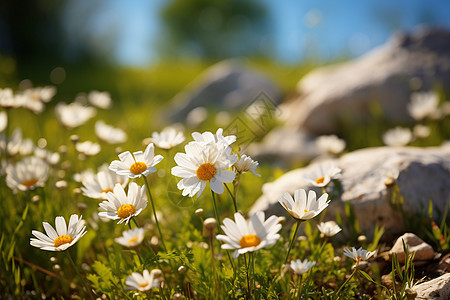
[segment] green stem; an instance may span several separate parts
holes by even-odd
[[[298,231],[301,223],[301,220],[297,220],[296,227],[290,243],[289,247],[285,261],[285,265],[287,263],[289,256],[291,250],[296,238],[297,234]]]
[[[226,183],[224,184],[227,190],[233,201],[233,205],[234,205],[235,212],[238,212],[236,200],[235,194],[234,196],[233,194],[230,190],[227,184]]]
[[[354,269],[354,270],[351,274],[349,278],[343,283],[336,293],[337,297],[336,299],[339,299],[339,295],[344,286],[347,284],[356,273],[358,269],[356,265]]]
[[[297,295],[298,299],[301,299],[302,283],[302,278],[303,274],[299,274],[299,279],[298,286]]]
[[[95,299],[94,298],[84,279],[79,272],[79,271],[69,252],[68,250],[64,251],[66,252],[73,267],[78,276],[80,277],[82,284],[86,290],[86,291],[91,299]]]
[[[211,261],[213,274],[216,290],[216,297],[219,298],[220,294],[219,284],[216,270],[215,257],[213,241],[213,232],[211,231],[209,235],[209,240],[211,252]]]
[[[248,264],[247,263],[247,257],[248,253],[245,253],[244,256],[244,260],[247,271],[246,269],[247,288],[247,298],[250,298],[251,293],[250,284],[249,274],[250,262],[250,258]]]
[[[217,222],[218,226],[218,230],[221,235],[222,232],[221,225],[218,212],[217,207],[215,196],[215,193],[211,190],[212,195],[212,199],[215,215]],[[229,261],[232,266],[234,273],[234,278],[236,275],[236,269],[233,262],[231,257],[228,251],[226,251]]]
[[[152,207],[154,217],[157,228],[161,239],[161,242],[165,252],[167,252],[167,249],[165,245],[164,240],[159,224],[155,208],[154,203],[148,182],[146,177],[144,176],[143,176],[147,190],[150,200]]]

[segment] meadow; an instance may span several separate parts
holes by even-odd
[[[167,101],[204,69],[205,64],[164,63],[148,71],[133,70],[67,69],[65,81],[53,89],[48,81],[48,72],[31,67],[18,75],[3,78],[0,92],[1,118],[6,118],[1,141],[2,152],[0,189],[1,197],[0,278],[1,298],[26,299],[98,299],[408,299],[411,288],[419,281],[410,254],[403,268],[393,256],[390,274],[394,279],[394,287],[387,287],[381,281],[381,271],[378,264],[365,262],[376,260],[377,254],[389,248],[381,242],[383,228],[376,228],[371,241],[359,233],[350,209],[337,223],[317,226],[324,219],[329,199],[325,193],[312,196],[308,191],[296,193],[295,197],[279,201],[287,209],[285,217],[263,215],[248,216],[247,211],[260,195],[263,184],[274,180],[287,171],[272,162],[257,162],[240,152],[241,141],[221,130],[227,124],[218,124],[213,110],[208,111],[207,119],[195,128],[166,122],[160,114]],[[347,143],[346,151],[382,145],[382,134],[391,126],[374,107],[374,120],[355,127],[349,119],[342,122],[341,136]],[[292,93],[299,78],[312,68],[314,64],[292,67],[256,62],[251,66],[270,75],[286,94]],[[416,233],[443,253],[448,252],[448,219],[443,211],[444,217],[437,233],[425,226]],[[411,143],[416,146],[438,146],[450,136],[449,116],[440,121],[430,120],[430,138]],[[338,230],[343,227],[352,229],[351,236]],[[29,79],[43,90],[28,87]],[[72,102],[79,103],[73,107],[61,105]],[[442,91],[438,91],[441,99],[445,98]],[[102,131],[99,121],[106,125]],[[109,93],[90,93],[95,90]],[[173,129],[163,131],[167,125]],[[239,111],[229,117],[239,116]]]

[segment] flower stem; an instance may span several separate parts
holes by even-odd
[[[219,233],[222,233],[221,226],[221,225],[218,212],[217,207],[215,196],[215,193],[211,190],[212,195],[212,199],[215,215],[217,221],[218,229]],[[236,276],[236,269],[233,262],[231,257],[228,251],[226,251],[228,258],[232,267],[234,271],[234,276]]]
[[[349,278],[343,283],[336,293],[337,297],[336,299],[339,299],[339,295],[344,286],[347,284],[356,273],[358,269],[356,265],[355,267]]]
[[[79,272],[79,271],[69,252],[68,250],[64,252],[66,252],[73,267],[78,276],[79,276],[83,286],[86,290],[86,291],[91,299],[95,299],[94,298],[91,292],[84,279]]]
[[[289,247],[285,261],[285,265],[287,263],[289,256],[290,252],[295,241],[295,239],[301,223],[301,220],[297,220],[296,227],[290,243]]]
[[[299,274],[299,278],[298,287],[297,295],[298,299],[301,299],[302,285],[302,278],[303,274]]]
[[[237,206],[236,199],[235,195],[231,192],[227,184],[226,183],[224,184],[227,190],[233,201],[233,205],[234,205],[235,212],[238,212]]]
[[[146,177],[144,176],[143,176],[147,190],[150,200],[152,207],[154,217],[157,228],[160,236],[162,245],[165,251],[167,252],[167,249],[165,245],[164,240],[159,224],[157,217],[155,208],[154,203],[148,182]]]

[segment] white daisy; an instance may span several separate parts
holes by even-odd
[[[341,169],[337,167],[330,163],[322,163],[317,166],[311,173],[304,175],[304,179],[309,183],[314,186],[320,187],[324,187],[328,185],[332,179],[338,179],[341,173]]]
[[[153,288],[160,288],[161,284],[161,272],[159,269],[155,269],[150,272],[148,270],[144,270],[142,275],[136,272],[133,272],[132,275],[127,277],[125,281],[127,291],[128,290],[138,290],[142,292],[145,292]]]
[[[247,222],[239,212],[234,214],[235,221],[228,218],[225,218],[221,227],[226,235],[217,235],[217,239],[226,243],[221,246],[222,249],[231,250],[235,250],[233,254],[233,258],[237,258],[240,254],[244,254],[248,252],[253,252],[265,247],[273,246],[281,236],[277,232],[283,227],[278,222],[278,216],[272,216],[265,220],[264,212],[259,211],[252,215],[250,219]]]
[[[5,111],[1,111],[0,114],[0,132],[2,132],[6,129],[8,122],[8,117],[6,112]]]
[[[11,88],[7,88],[1,89],[0,87],[0,106],[4,108],[14,108],[21,107],[23,103],[23,99],[20,97],[15,97]]]
[[[15,96],[21,98],[22,106],[32,111],[36,114],[42,113],[45,108],[44,102],[45,103],[49,102],[53,98],[56,93],[56,88],[51,86],[44,87],[40,87],[32,88],[27,89],[20,93]]]
[[[27,157],[18,162],[17,162],[15,166],[9,165],[6,171],[6,182],[8,186],[13,190],[17,190],[17,189],[22,191],[33,190],[37,187],[43,187],[45,184],[48,177],[49,171],[49,167],[47,163],[36,157]]]
[[[193,137],[195,142],[208,143],[216,143],[220,144],[224,146],[228,146],[235,142],[236,140],[236,136],[234,135],[227,136],[223,137],[223,130],[224,129],[220,128],[216,131],[216,134],[207,131],[203,133],[200,133],[196,132],[192,133],[192,137]]]
[[[289,265],[289,266],[296,274],[300,275],[305,273],[309,271],[316,263],[315,261],[308,261],[306,258],[303,262],[299,259],[296,260],[292,260]]]
[[[76,143],[75,147],[77,151],[87,156],[92,156],[96,155],[100,152],[101,148],[99,144],[94,142],[89,141],[85,141],[85,142]]]
[[[295,219],[300,220],[308,220],[315,217],[323,211],[329,204],[330,200],[327,201],[328,195],[329,194],[325,193],[316,201],[316,194],[314,191],[310,190],[307,197],[306,191],[303,189],[299,189],[294,192],[294,199],[290,194],[286,192],[278,201]]]
[[[339,138],[335,135],[322,135],[317,138],[315,142],[316,145],[319,150],[320,151],[325,154],[337,155],[344,151],[346,144],[345,140]]]
[[[239,173],[244,173],[250,171],[256,176],[261,177],[261,175],[255,173],[255,170],[259,163],[258,162],[253,160],[251,157],[244,154],[244,155],[241,156],[240,160],[235,163],[234,166],[235,170]]]
[[[52,165],[56,165],[60,160],[60,154],[57,152],[52,152],[44,148],[35,147],[34,150],[34,154],[35,156],[40,158],[45,161],[49,164]]]
[[[185,139],[184,134],[180,131],[173,127],[168,127],[163,129],[162,133],[154,132],[153,131],[152,136],[151,141],[155,143],[156,146],[162,149],[170,149],[182,143]]]
[[[58,103],[55,107],[55,112],[58,120],[61,124],[69,129],[77,127],[85,123],[96,114],[95,108],[85,106],[77,102],[75,102],[68,104],[62,103]]]
[[[420,124],[416,124],[413,129],[413,136],[419,139],[424,139],[430,136],[431,130],[428,126]]]
[[[18,128],[15,128],[10,138],[4,134],[0,134],[0,147],[4,153],[7,151],[8,155],[13,156],[19,153],[23,139],[22,134],[21,128],[17,127]]]
[[[382,139],[385,145],[390,146],[404,146],[411,142],[412,140],[412,133],[410,129],[408,128],[396,127],[392,129],[390,129],[383,134]]]
[[[114,186],[117,184],[121,184],[125,188],[128,183],[128,177],[124,175],[117,175],[116,173],[109,170],[104,171],[99,171],[95,176],[91,176],[85,177],[82,181],[83,186],[81,189],[84,195],[91,198],[96,199],[107,199],[107,192],[113,192]]]
[[[120,219],[118,224],[125,222],[127,224],[129,220],[133,217],[137,216],[147,205],[147,198],[145,192],[145,186],[140,187],[133,181],[128,188],[128,196],[125,192],[124,188],[119,183],[114,186],[113,192],[107,192],[107,202],[106,200],[99,204],[100,208],[105,211],[99,212],[99,216],[102,217],[108,218],[113,220]]]
[[[125,142],[127,139],[127,134],[121,129],[105,124],[103,121],[100,120],[95,123],[95,132],[98,138],[101,140],[110,144],[116,144]]]
[[[185,146],[186,153],[177,153],[174,158],[178,165],[172,168],[171,173],[175,176],[184,178],[176,185],[182,192],[183,196],[189,195],[191,197],[197,193],[199,198],[206,185],[208,181],[212,191],[221,195],[224,191],[223,183],[232,183],[236,175],[234,172],[228,170],[237,160],[237,155],[231,155],[231,148],[222,146],[215,143],[204,143],[192,142]]]
[[[30,238],[30,245],[36,247],[40,248],[41,250],[54,251],[63,251],[67,249],[73,245],[87,232],[85,229],[86,228],[85,223],[80,215],[80,219],[76,214],[72,214],[70,218],[68,227],[66,226],[66,222],[64,218],[60,216],[55,218],[55,223],[56,231],[48,222],[43,222],[43,226],[47,235],[33,229],[32,234],[37,238]]]
[[[425,118],[430,117],[434,115],[438,109],[439,99],[437,94],[433,92],[419,92],[411,95],[411,102],[409,103],[407,108],[410,114],[414,119],[419,121]]]
[[[145,233],[144,229],[136,227],[132,230],[125,231],[123,232],[121,237],[115,239],[116,242],[123,246],[131,248],[140,245],[144,239]]]
[[[153,142],[146,147],[145,152],[139,151],[133,152],[133,156],[128,150],[118,155],[120,160],[115,160],[110,164],[109,169],[116,172],[119,175],[126,175],[131,178],[141,177],[141,175],[146,176],[150,173],[156,172],[157,170],[154,166],[160,162],[164,157],[160,155],[154,155],[154,147]]]
[[[360,248],[356,250],[355,246],[354,248],[353,246],[351,250],[348,248],[344,249],[344,255],[355,260],[356,264],[357,267],[361,261],[363,261],[367,260],[372,256],[376,254],[376,251],[372,251],[372,252],[366,250],[361,247]]]
[[[341,231],[343,229],[333,221],[329,221],[327,222],[322,222],[319,224],[317,226],[322,235],[326,237],[331,237],[335,235]]]
[[[82,182],[86,180],[91,181],[95,180],[95,174],[94,170],[89,168],[90,169],[85,169],[79,172],[80,173],[75,173],[73,176],[73,180],[77,182]]]
[[[87,97],[90,104],[102,109],[106,109],[110,108],[112,103],[111,101],[111,97],[109,93],[105,91],[104,92],[96,91],[94,90],[89,93]]]

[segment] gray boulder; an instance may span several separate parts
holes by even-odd
[[[450,147],[446,146],[425,148],[404,147],[396,148],[390,147],[368,148],[349,153],[338,159],[330,159],[326,161],[342,169],[342,174],[339,180],[342,188],[341,196],[334,196],[326,213],[325,220],[334,220],[338,210],[343,216],[344,203],[349,201],[359,223],[361,231],[368,236],[372,236],[375,223],[385,227],[385,239],[390,240],[404,232],[404,224],[401,213],[393,207],[391,202],[395,183],[403,197],[403,210],[411,214],[424,212],[428,206],[428,201],[432,199],[434,208],[443,212],[450,198]],[[250,209],[249,215],[259,210],[265,211],[267,215],[276,215],[283,216],[287,213],[277,201],[284,192],[292,193],[298,188],[311,189],[310,185],[302,178],[324,162],[313,162],[307,167],[293,170],[285,174],[273,182],[265,184],[262,189],[263,193]]]
[[[412,288],[417,294],[416,299],[442,300],[446,300],[450,299],[450,272],[439,277],[434,279],[417,285]]]
[[[384,45],[375,49],[358,59],[343,63],[319,68],[306,75],[297,85],[298,98],[285,106],[290,113],[286,124],[291,127],[304,129],[316,134],[323,134],[336,133],[338,119],[349,118],[356,122],[366,120],[370,115],[370,109],[374,102],[380,105],[387,119],[396,123],[410,120],[406,107],[412,92],[422,90],[430,90],[437,84],[442,84],[447,90],[450,86],[450,31],[442,29],[417,28],[412,34],[398,34],[394,36]]]
[[[260,74],[250,70],[244,67],[243,63],[237,60],[227,60],[218,63],[212,66],[205,71],[188,86],[171,100],[169,114],[171,120],[177,122],[183,121],[190,111],[200,106],[220,110],[237,110],[249,105],[254,101],[264,97],[264,101],[272,101],[275,105],[279,103],[281,98],[281,93],[277,87],[267,78]]]

